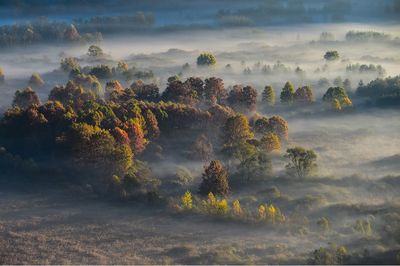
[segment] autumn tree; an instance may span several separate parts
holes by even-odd
[[[313,94],[312,88],[308,86],[302,86],[304,87],[299,87],[296,91],[294,95],[294,99],[297,103],[304,104],[309,104],[315,101]]]
[[[288,81],[288,83],[287,81],[282,89],[280,96],[281,103],[290,105],[291,104],[293,103],[294,95],[294,88],[292,84]]]
[[[317,166],[316,162],[317,156],[313,150],[307,150],[301,147],[295,147],[293,148],[287,149],[286,153],[284,157],[289,159],[289,163],[285,167],[288,173],[288,174],[292,174],[296,175],[300,178],[306,177],[313,173],[316,170]]]
[[[75,76],[73,80],[74,82],[77,86],[81,86],[86,89],[92,92],[97,96],[102,95],[103,93],[103,89],[101,84],[97,77],[93,75],[77,74],[79,75]]]
[[[275,150],[280,150],[281,146],[281,144],[278,136],[275,134],[271,132],[267,132],[260,140],[260,145],[262,149],[266,152],[271,152]]]
[[[170,101],[192,105],[196,104],[198,101],[197,97],[197,93],[193,90],[191,88],[187,83],[184,83],[178,80],[174,80],[176,81],[169,82],[167,87],[164,91],[162,95],[162,99],[165,101]]]
[[[205,96],[204,93],[205,93],[204,82],[201,78],[197,77],[190,77],[184,82],[187,84],[191,87],[191,89],[195,91],[199,100],[203,100]]]
[[[144,112],[143,116],[145,120],[146,126],[146,138],[148,138],[152,140],[157,139],[160,135],[160,130],[159,128],[157,119],[153,112],[149,109]]]
[[[229,93],[227,100],[230,105],[235,109],[235,107],[238,111],[243,112],[255,111],[256,107],[257,96],[257,92],[253,87],[249,86],[243,87],[239,85],[235,85],[231,91]]]
[[[124,89],[121,83],[117,80],[112,80],[106,83],[105,94],[106,98],[110,98],[108,97],[112,94],[110,93],[116,92],[121,93]]]
[[[126,130],[128,134],[131,141],[131,144],[132,150],[135,154],[139,154],[143,152],[147,144],[147,140],[145,138],[143,127],[137,119],[135,119],[129,123]]]
[[[128,145],[118,145],[109,131],[100,128],[96,126],[92,126],[84,123],[73,124],[66,138],[65,147],[68,147],[68,152],[72,153],[76,166],[81,174],[86,173],[89,180],[85,181],[95,186],[99,190],[103,192],[105,191],[110,179],[114,174],[120,176],[124,174],[132,165],[133,155],[131,150]],[[86,178],[86,174],[82,177]]]
[[[212,66],[216,64],[217,62],[216,58],[215,57],[212,53],[206,52],[201,54],[200,54],[197,59],[197,65],[200,66]]]
[[[156,84],[145,84],[142,82],[135,82],[131,85],[131,89],[133,90],[136,99],[144,101],[156,102],[160,99],[159,90],[159,89]]]
[[[272,117],[268,119],[268,132],[271,132],[277,135],[281,141],[287,141],[288,139],[288,122],[281,117],[279,116],[272,116]]]
[[[23,109],[27,109],[29,107],[33,105],[40,105],[40,101],[39,98],[35,92],[29,87],[28,87],[23,90],[17,90],[14,96],[13,102],[12,106],[19,107]]]
[[[264,88],[262,95],[262,102],[266,104],[267,106],[271,106],[275,105],[276,98],[275,93],[275,92],[272,86],[268,85]]]
[[[44,81],[38,73],[33,73],[30,78],[29,83],[28,81],[28,86],[36,88],[42,87],[45,83]]]
[[[224,86],[223,80],[219,78],[212,77],[205,80],[205,85],[204,89],[205,93],[205,98],[212,103],[221,103],[225,100],[227,96],[227,92]]]
[[[201,194],[206,195],[211,192],[215,195],[220,195],[227,196],[230,190],[229,186],[228,177],[227,173],[222,164],[219,160],[213,160],[208,167],[205,167],[205,171],[202,177],[202,182],[200,186],[199,191]]]
[[[225,144],[228,145],[233,145],[240,142],[243,142],[249,139],[253,138],[253,134],[249,125],[248,119],[243,115],[241,114],[236,114],[238,115],[232,117],[227,120],[223,129],[223,139]]]

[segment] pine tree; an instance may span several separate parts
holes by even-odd
[[[269,85],[265,87],[263,92],[262,95],[262,100],[266,105],[271,106],[275,105],[276,97],[275,92],[272,86]]]

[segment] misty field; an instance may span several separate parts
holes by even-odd
[[[0,264],[396,264],[400,263],[400,112],[400,27],[399,20],[400,2],[396,0],[285,1],[271,0],[227,1],[133,1],[115,0],[104,3],[57,0],[50,4],[22,0],[0,3]]]

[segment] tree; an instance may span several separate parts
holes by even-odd
[[[204,91],[206,100],[210,101],[212,103],[216,103],[220,104],[226,98],[227,94],[227,92],[225,88],[224,89],[224,84],[222,79],[213,77],[211,77],[205,80],[205,84]]]
[[[100,47],[95,45],[91,45],[88,49],[88,56],[93,57],[99,57],[104,55],[103,51]]]
[[[73,57],[68,57],[66,58],[62,58],[60,62],[60,66],[63,71],[68,73],[73,69],[80,69],[80,66],[77,58]]]
[[[107,79],[112,77],[112,71],[110,67],[106,65],[97,65],[99,66],[95,66],[91,69],[89,74],[95,76],[99,79]]]
[[[212,66],[216,64],[217,62],[215,57],[212,53],[206,52],[201,54],[200,54],[197,59],[197,65],[200,66]]]
[[[340,57],[338,52],[336,51],[327,51],[324,56],[324,59],[328,61],[334,61],[339,59]]]
[[[35,92],[29,87],[28,87],[21,91],[17,90],[14,96],[13,103],[12,105],[16,107],[20,107],[22,109],[26,109],[33,105],[35,105],[39,106],[40,102],[39,98]]]
[[[294,95],[294,88],[292,84],[289,81],[285,83],[284,88],[283,87],[280,96],[281,103],[290,105],[293,103]]]
[[[193,205],[192,200],[192,196],[191,192],[187,191],[186,191],[184,195],[181,197],[181,201],[183,208],[188,210],[191,209],[192,209]]]
[[[121,93],[124,89],[121,83],[117,80],[112,80],[108,82],[107,81],[105,90],[106,98],[108,98],[112,94],[110,93],[116,92]]]
[[[235,115],[237,116],[232,117],[227,120],[223,129],[223,139],[225,144],[227,145],[231,145],[235,144],[239,142],[244,142],[249,139],[253,138],[253,133],[252,133],[247,119],[244,115],[240,114]]]
[[[198,136],[194,142],[193,143],[191,149],[191,158],[195,160],[208,161],[209,161],[213,153],[213,146],[206,136],[203,134],[199,136]]]
[[[260,145],[263,150],[267,152],[271,152],[275,150],[280,150],[281,146],[281,144],[278,136],[275,134],[271,132],[270,132],[268,133],[267,133],[262,137],[260,141]]]
[[[146,124],[146,137],[152,140],[157,139],[160,135],[160,130],[159,128],[157,119],[153,112],[149,109],[147,109],[143,116],[145,120]]]
[[[337,77],[333,80],[333,85],[339,87],[343,87],[344,84],[342,78],[339,76]]]
[[[202,79],[198,77],[190,77],[184,82],[186,83],[190,86],[192,90],[196,91],[197,97],[199,100],[203,100],[205,95],[204,94],[204,83]]]
[[[87,89],[92,92],[97,96],[102,95],[103,93],[103,89],[100,82],[96,76],[92,75],[90,75],[78,74],[73,80],[76,85],[81,86],[86,89]]]
[[[288,139],[288,122],[281,117],[279,116],[272,116],[272,117],[268,119],[268,132],[271,132],[277,135],[281,141],[287,141]]]
[[[351,81],[347,78],[346,78],[343,83],[343,87],[347,90],[351,90]]]
[[[156,84],[151,83],[153,84],[143,84],[138,86],[134,86],[132,83],[131,90],[132,88],[135,94],[135,98],[139,100],[145,101],[156,102],[160,100],[159,89]]]
[[[126,130],[128,134],[131,141],[131,147],[133,151],[135,154],[139,154],[144,151],[147,141],[145,138],[143,129],[140,123],[136,118],[135,120],[131,121],[128,126]]]
[[[29,83],[28,81],[28,86],[38,88],[38,87],[42,87],[45,83],[44,81],[38,73],[33,73],[30,78]]]
[[[290,160],[288,164],[285,167],[289,174],[296,174],[299,178],[303,178],[309,176],[312,172],[316,170],[317,166],[316,162],[317,156],[313,150],[307,150],[301,147],[297,147],[293,148],[287,149],[286,153],[284,157]]]
[[[67,28],[64,33],[64,40],[69,41],[67,42],[72,42],[79,41],[81,37],[79,34],[78,30],[76,28],[73,24],[70,24]]]
[[[261,180],[271,175],[272,171],[272,165],[271,161],[266,153],[262,152],[256,152],[252,155],[243,158],[237,168],[240,175],[248,182],[252,180]]]
[[[235,85],[231,91],[229,93],[227,100],[230,105],[235,109],[236,109],[240,112],[256,111],[255,110],[256,108],[257,92],[253,87],[249,86],[243,87],[239,85]]]
[[[304,104],[309,104],[315,101],[313,94],[312,88],[308,86],[304,86],[297,89],[294,95],[294,98],[297,103]]]
[[[334,110],[342,110],[343,107],[348,107],[352,106],[352,103],[347,94],[344,88],[340,87],[330,87],[323,96],[323,101],[331,105]]]
[[[229,188],[228,177],[227,173],[222,164],[219,160],[212,160],[209,166],[205,168],[205,172],[203,174],[202,178],[202,182],[200,186],[199,191],[201,194],[206,195],[211,192],[215,195],[219,195],[226,196],[229,192]]]
[[[274,106],[275,104],[276,99],[275,92],[272,86],[268,85],[267,86],[266,85],[262,94],[262,102],[266,104],[268,106]]]
[[[167,87],[164,91],[162,95],[162,99],[165,101],[172,101],[178,103],[182,103],[190,105],[194,105],[198,103],[197,93],[193,90],[191,88],[189,84],[187,83],[182,83],[182,82],[178,80],[174,80],[174,81],[169,82]]]

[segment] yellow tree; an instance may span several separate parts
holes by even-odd
[[[190,191],[186,191],[182,197],[181,198],[181,202],[184,209],[192,209],[193,205],[192,195]]]

